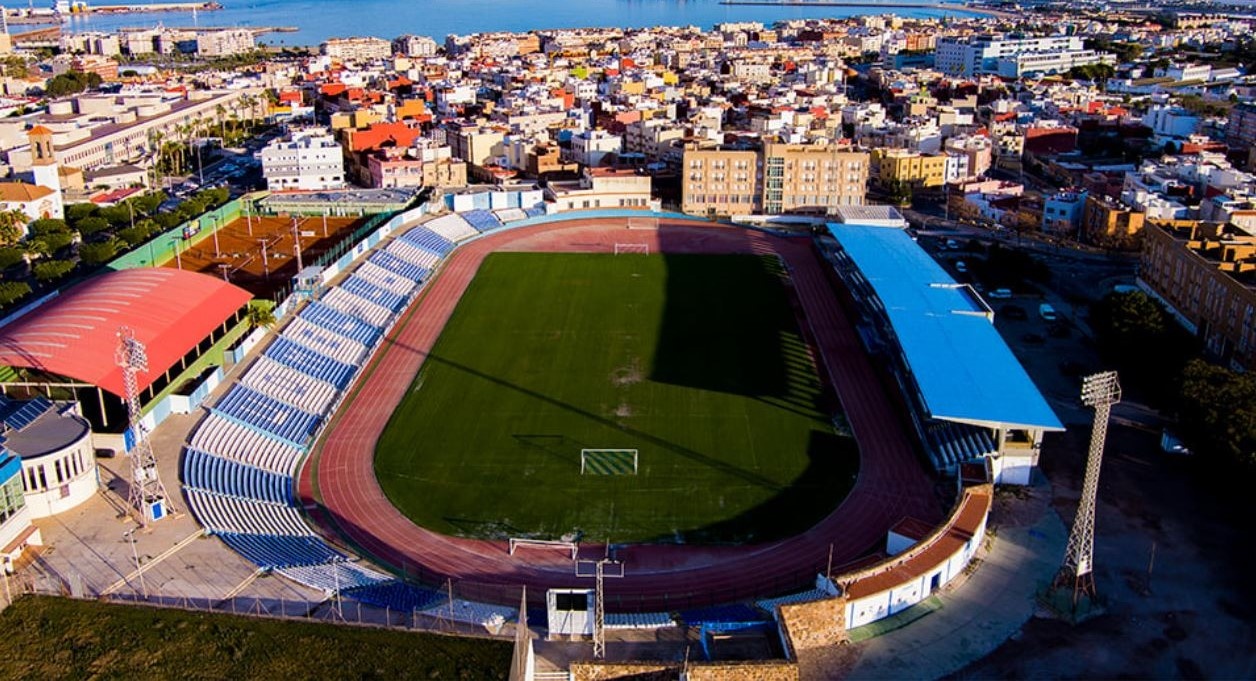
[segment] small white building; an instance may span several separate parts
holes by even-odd
[[[26,403],[3,400],[0,404],[0,413],[3,417],[4,448],[21,458],[22,480],[26,504],[32,518],[43,518],[70,510],[94,496],[98,489],[99,483],[90,424],[78,414],[74,404],[61,404],[38,398]]]
[[[340,188],[345,185],[345,173],[342,147],[329,133],[321,129],[295,131],[288,136],[273,141],[259,153],[264,177],[270,190],[322,190]]]
[[[600,166],[607,157],[613,154],[617,155],[623,150],[623,138],[600,129],[582,132],[571,137],[571,156],[573,160],[583,166],[594,167]]]
[[[659,210],[662,202],[652,197],[652,181],[650,176],[639,174],[632,170],[617,170],[606,168],[586,168],[583,177],[578,181],[570,182],[550,181],[545,189],[546,200],[553,204],[555,213],[574,210],[624,208]]]

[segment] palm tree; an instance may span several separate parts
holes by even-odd
[[[269,329],[273,327],[277,321],[272,308],[255,305],[250,305],[246,313],[246,320],[251,328],[262,328]]]
[[[9,246],[14,244],[22,239],[26,232],[26,227],[32,219],[22,211],[17,209],[0,211],[0,245]]]

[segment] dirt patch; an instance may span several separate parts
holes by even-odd
[[[617,387],[623,387],[639,383],[644,379],[644,374],[641,368],[639,361],[634,360],[629,364],[615,369],[611,375],[611,383]]]

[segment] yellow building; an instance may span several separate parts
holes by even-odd
[[[835,144],[821,145],[791,144],[768,142],[759,150],[686,149],[682,163],[682,209],[685,213],[708,215],[769,214],[831,214],[840,206],[862,205],[865,197],[869,163],[869,154]]]
[[[1170,306],[1181,321],[1203,341],[1208,350],[1234,368],[1256,369],[1256,238],[1227,224],[1182,221],[1173,225],[1148,223],[1143,230],[1144,239],[1139,268],[1139,281]]]
[[[927,155],[900,149],[881,150],[878,179],[880,185],[885,189],[898,185],[905,185],[918,188],[940,188],[945,184],[946,157],[942,155]]]

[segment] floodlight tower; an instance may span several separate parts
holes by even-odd
[[[1083,403],[1094,408],[1095,413],[1082,491],[1076,516],[1069,537],[1063,564],[1057,576],[1055,586],[1060,587],[1071,585],[1073,592],[1073,604],[1075,608],[1082,593],[1093,599],[1096,594],[1093,572],[1093,553],[1095,510],[1097,498],[1097,489],[1111,406],[1121,400],[1121,390],[1116,371],[1109,371],[1088,376],[1084,379],[1081,395]]]
[[[165,488],[159,476],[156,458],[152,450],[146,430],[142,424],[137,377],[137,373],[149,371],[145,345],[136,338],[132,330],[124,325],[119,328],[118,335],[119,342],[115,354],[115,361],[122,370],[130,427],[135,441],[130,453],[131,460],[130,503],[141,527],[146,527],[149,523],[163,518],[172,511]]]

